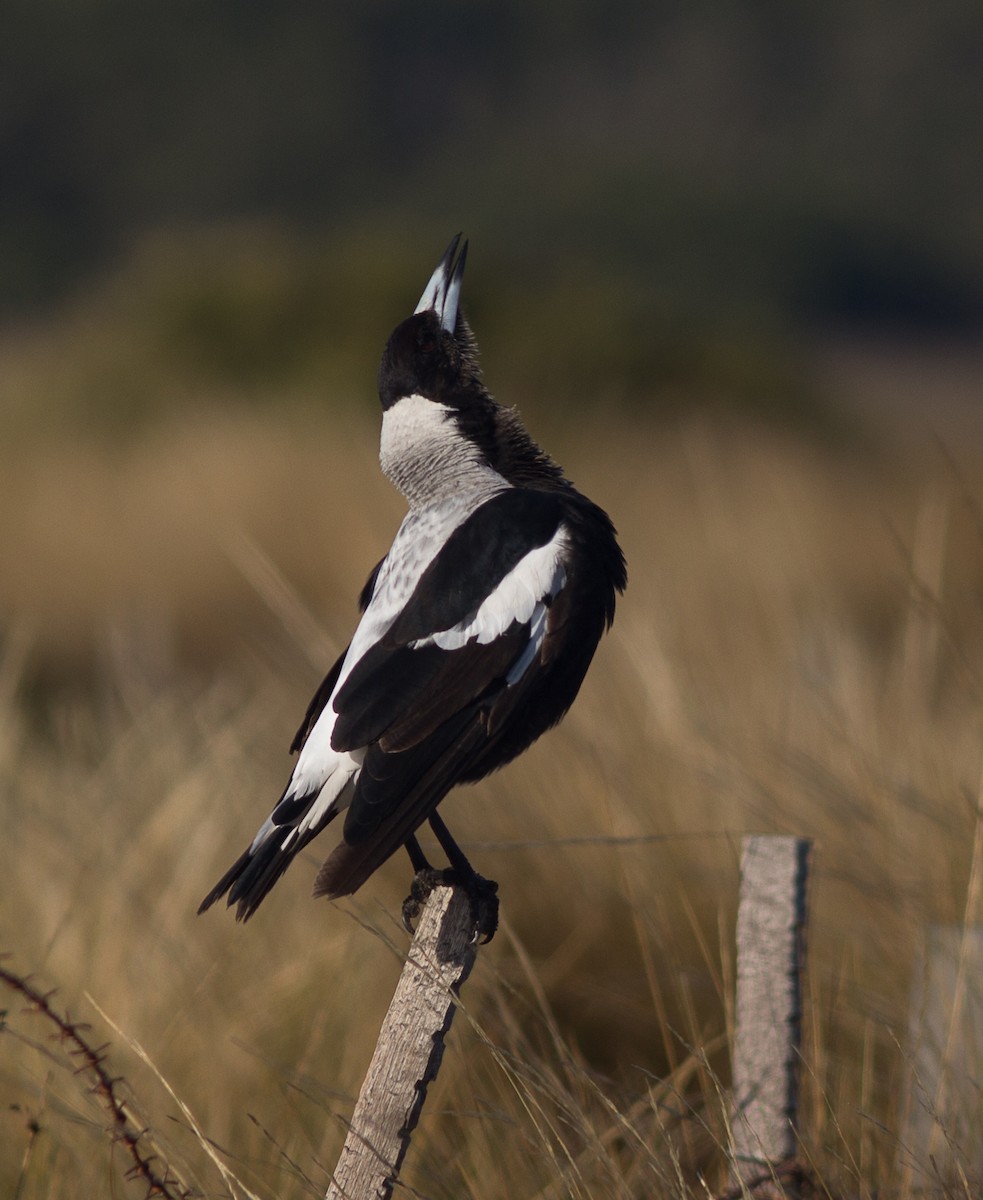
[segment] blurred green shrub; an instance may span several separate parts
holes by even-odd
[[[205,404],[374,403],[377,358],[393,325],[411,311],[448,231],[429,230],[410,241],[402,228],[304,238],[252,224],[209,231],[160,233],[140,244],[121,267],[59,314],[36,322],[31,335],[13,350],[19,364],[9,388],[8,425],[126,429],[173,411]],[[502,400],[563,421],[611,407],[659,418],[699,404],[725,405],[786,422],[814,424],[824,408],[812,385],[794,331],[765,309],[703,308],[696,300],[646,285],[626,272],[620,258],[553,261],[496,255],[493,242],[475,238],[464,304],[478,336],[490,387]]]

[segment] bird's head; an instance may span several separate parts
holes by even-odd
[[[569,486],[560,469],[531,439],[515,410],[496,403],[482,381],[475,339],[460,311],[460,296],[468,243],[458,234],[451,242],[430,279],[413,315],[396,327],[385,348],[379,371],[379,394],[384,409],[379,452],[383,471],[413,503],[427,502],[439,488],[454,490],[488,469],[515,486],[566,490]]]
[[[467,406],[468,400],[487,395],[482,387],[475,340],[460,310],[460,297],[468,245],[459,233],[452,240],[425,288],[414,314],[399,324],[390,337],[383,353],[379,371],[379,393],[383,409],[387,410],[405,397],[414,395],[454,407]]]

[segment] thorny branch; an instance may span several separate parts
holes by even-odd
[[[160,1196],[167,1200],[190,1200],[193,1192],[173,1175],[157,1154],[145,1153],[141,1144],[147,1132],[134,1118],[121,1094],[122,1077],[111,1075],[107,1055],[108,1043],[94,1047],[87,1036],[90,1025],[72,1020],[67,1010],[64,1015],[51,1004],[56,988],[43,993],[26,977],[17,974],[0,962],[0,980],[26,1000],[32,1009],[56,1027],[59,1040],[66,1046],[68,1055],[78,1063],[76,1074],[88,1075],[92,1082],[92,1092],[99,1098],[111,1118],[111,1137],[124,1147],[133,1161],[126,1173],[128,1178],[143,1180],[147,1188],[147,1197]]]

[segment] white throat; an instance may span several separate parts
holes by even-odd
[[[413,393],[401,399],[383,413],[380,447],[380,464],[384,473],[402,493],[412,507],[419,507],[463,490],[495,492],[508,485],[504,479],[483,461],[478,450],[457,428],[451,408]]]

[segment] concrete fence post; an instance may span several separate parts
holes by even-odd
[[[807,883],[811,851],[809,840],[783,836],[747,836],[742,841],[741,879],[737,931],[737,988],[733,1062],[734,1109],[732,1119],[733,1147],[733,1176],[738,1183],[753,1181],[796,1152],[796,1114],[801,1037],[802,986],[801,979],[805,940]]]

